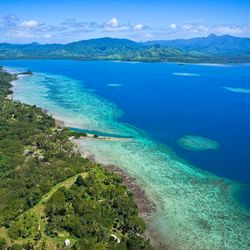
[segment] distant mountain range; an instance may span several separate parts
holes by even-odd
[[[240,38],[227,35],[219,36],[212,34],[207,37],[201,37],[189,39],[166,40],[152,41],[141,43],[132,41],[127,39],[107,38],[102,38],[86,40],[65,44],[41,44],[37,43],[23,44],[18,44],[0,43],[0,59],[65,59],[88,60],[121,60],[125,61],[172,62],[210,63],[239,63],[250,62],[250,38]]]
[[[207,37],[200,37],[189,39],[183,39],[169,40],[151,41],[145,43],[148,45],[158,44],[162,46],[170,46],[175,47],[179,49],[190,51],[194,50],[197,51],[215,54],[231,53],[233,54],[250,53],[250,38],[243,38],[231,36],[229,35],[217,36],[214,34],[212,34]]]

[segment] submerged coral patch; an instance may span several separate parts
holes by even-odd
[[[228,87],[224,87],[224,89],[226,89],[232,92],[241,93],[250,94],[250,88],[242,88]]]
[[[112,87],[121,87],[123,85],[114,83],[110,83],[108,84],[107,85],[107,86]]]
[[[180,146],[188,150],[197,151],[216,150],[219,148],[219,143],[213,140],[209,139],[205,137],[192,135],[188,135],[181,137],[178,141],[179,146]]]
[[[194,76],[201,76],[201,74],[191,73],[179,72],[175,72],[171,74],[174,74],[172,75],[179,76],[185,76],[189,77]]]

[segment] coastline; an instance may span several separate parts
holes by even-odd
[[[50,60],[54,61],[63,60],[82,61],[90,62],[93,61],[105,61],[109,62],[126,63],[154,63],[173,64],[178,64],[183,66],[187,65],[191,65],[210,66],[220,66],[241,65],[249,65],[250,63],[249,61],[241,62],[225,62],[213,61],[215,62],[205,61],[198,62],[190,61],[189,62],[183,61],[176,61],[148,60],[126,60],[106,59],[99,59],[101,58],[94,59],[96,58],[88,59],[79,59],[68,57],[70,58],[28,58],[30,57],[24,58],[16,58],[12,57],[14,58],[0,58],[0,60],[4,61],[13,60],[21,61],[22,60]]]
[[[11,57],[6,58],[2,57],[4,58],[0,58],[0,60],[4,61],[13,60],[19,61],[24,60],[52,60],[56,61],[61,60],[84,61],[88,62],[93,61],[105,61],[109,62],[126,63],[163,63],[172,64],[187,65],[191,65],[212,66],[220,66],[241,65],[249,65],[250,61],[249,60],[243,61],[232,60],[228,61],[214,60],[199,60],[201,61],[193,60],[188,60],[190,61],[183,60],[177,61],[179,60],[165,60],[157,59],[147,60],[139,59],[141,60],[133,59],[129,60],[125,59],[105,58],[98,58],[92,57],[94,58],[72,57],[63,57],[59,58],[55,57],[25,57],[21,58]]]
[[[247,225],[244,222],[248,217],[242,213],[241,209],[233,198],[231,192],[222,180],[214,176],[208,175],[185,164],[174,157],[163,159],[163,162],[158,162],[158,156],[162,161],[161,148],[153,143],[148,147],[144,148],[145,144],[144,141],[138,143],[137,139],[130,143],[118,142],[113,143],[95,138],[88,138],[84,137],[79,147],[84,146],[80,149],[86,154],[89,154],[91,159],[104,164],[113,164],[120,167],[132,176],[136,176],[136,180],[140,181],[147,193],[156,203],[158,210],[151,222],[150,227],[155,225],[154,234],[161,235],[162,242],[166,242],[168,249],[192,249],[200,249],[203,243],[203,249],[212,249],[222,244],[213,237],[209,241],[206,236],[216,234],[215,230],[208,232],[206,231],[214,228],[220,230],[219,235],[223,238],[223,245],[229,249],[235,244],[231,241],[238,237],[239,244],[244,246],[244,242],[247,242],[245,235]],[[65,117],[66,119],[54,112],[52,116],[65,121],[66,127],[74,127],[74,117],[70,115]],[[225,236],[224,231],[230,233],[227,229],[235,227],[235,232],[240,234],[230,235],[230,238]],[[156,186],[161,181],[158,192],[162,192],[163,196],[156,197],[158,194],[153,191]],[[80,113],[84,114],[83,110],[78,110],[80,119],[84,118]],[[156,155],[154,153],[151,158],[151,151],[160,153]],[[50,110],[50,106],[43,105],[44,108]],[[145,178],[152,187],[146,185]],[[38,106],[44,103],[34,102]],[[71,124],[67,118],[73,118]],[[147,172],[144,172],[143,166],[147,168]],[[163,157],[167,156],[164,147],[164,153]],[[90,122],[87,130],[91,130]],[[241,220],[234,220],[235,216]],[[94,131],[99,131],[97,126]],[[212,218],[211,211],[214,215]],[[199,240],[195,242],[195,238]]]
[[[78,137],[72,136],[68,139],[71,140],[71,141],[75,139],[94,138],[101,140],[112,141],[130,141],[134,139],[130,138],[116,137],[109,136],[105,136],[97,135],[94,133],[88,133],[90,132],[86,133],[84,134],[86,135]],[[54,117],[46,110],[43,110],[45,113],[51,116],[52,116],[55,121],[56,128],[57,127],[66,127],[64,121],[58,119]]]
[[[143,237],[146,240],[150,240],[151,244],[155,250],[167,250],[167,246],[159,239],[153,230],[150,226],[152,216],[156,211],[156,206],[152,200],[148,197],[145,191],[141,185],[139,185],[135,178],[132,177],[128,174],[121,168],[117,166],[113,165],[108,165],[102,164],[97,162],[94,155],[86,156],[84,151],[80,150],[75,140],[82,140],[90,138],[94,138],[94,134],[87,133],[85,137],[81,136],[81,137],[77,139],[73,136],[68,139],[73,142],[76,148],[81,154],[82,157],[87,159],[95,163],[99,164],[110,173],[114,173],[121,177],[123,181],[122,184],[133,194],[135,202],[138,208],[138,212],[140,217],[144,220],[146,227]],[[42,109],[43,112],[51,116],[55,121],[55,126],[59,128],[65,127],[65,122],[54,117],[50,114],[48,110]],[[97,140],[119,141],[120,140],[132,140],[129,138],[118,138],[114,137],[98,136]],[[6,71],[9,73],[15,75],[15,79],[11,83],[13,87],[13,82],[19,80],[19,75],[22,77],[26,77],[29,75],[16,74],[10,71]],[[14,99],[12,94],[6,98]]]
[[[90,155],[86,156],[84,151],[80,150],[82,157],[87,159],[98,164],[105,168],[108,172],[117,174],[119,176],[123,179],[122,185],[126,186],[127,189],[133,194],[135,202],[138,207],[139,215],[144,221],[146,225],[146,229],[143,235],[144,239],[147,240],[149,239],[151,244],[155,250],[167,250],[168,248],[165,242],[163,242],[161,238],[157,235],[154,229],[150,227],[152,220],[153,214],[157,212],[157,209],[155,203],[149,197],[146,193],[142,185],[140,185],[136,179],[132,177],[121,168],[117,166],[109,164],[109,165],[102,164],[97,162],[94,155]],[[78,150],[77,142],[74,142]],[[76,140],[82,140],[81,138]]]
[[[146,239],[150,239],[151,244],[154,248],[156,250],[164,250],[168,249],[165,243],[161,241],[160,237],[157,236],[156,233],[150,226],[152,219],[152,215],[157,212],[157,209],[155,203],[149,198],[144,189],[136,180],[136,179],[132,177],[128,174],[122,169],[117,166],[113,165],[102,165],[105,169],[112,173],[114,173],[122,177],[123,181],[123,183],[130,192],[134,195],[134,199],[138,207],[139,212],[139,216],[142,217],[146,225],[146,230],[144,234],[144,238]]]
[[[157,209],[155,203],[149,197],[146,193],[142,185],[140,185],[136,179],[128,174],[123,169],[118,166],[110,164],[107,165],[97,162],[94,155],[86,155],[86,152],[78,147],[77,141],[78,141],[90,138],[94,138],[94,134],[87,134],[87,136],[78,138],[74,138],[74,136],[68,139],[75,144],[76,149],[80,152],[82,157],[91,161],[92,162],[99,164],[109,172],[114,173],[121,177],[123,181],[122,184],[134,195],[134,200],[138,207],[139,216],[144,220],[146,227],[143,237],[146,241],[149,239],[151,244],[155,250],[166,250],[168,249],[166,245],[156,234],[154,230],[150,226],[152,219],[153,214],[156,213]],[[124,140],[130,140],[125,138],[98,137],[96,140],[107,140],[111,141]],[[56,119],[52,116],[55,120],[56,126],[59,127],[64,127],[64,121]],[[46,113],[48,113],[48,110],[42,110]]]

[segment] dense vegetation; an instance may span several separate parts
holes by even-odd
[[[144,240],[141,236],[145,228],[143,221],[138,216],[138,210],[133,200],[133,196],[122,184],[122,179],[116,175],[108,173],[100,166],[82,158],[74,146],[67,138],[73,134],[66,129],[56,128],[54,119],[46,114],[39,108],[10,100],[6,97],[11,94],[10,81],[16,77],[0,70],[0,201],[0,249],[64,249],[64,239],[70,239],[70,247],[77,249],[151,249],[149,242]]]
[[[88,60],[115,60],[161,62],[161,61],[176,62],[209,63],[225,63],[250,62],[250,39],[228,36],[221,36],[211,35],[207,37],[188,39],[183,39],[164,41],[152,41],[144,43],[138,43],[125,39],[104,38],[87,40],[66,44],[48,44],[42,45],[35,43],[21,45],[4,43],[0,44],[0,59],[35,59],[39,58],[48,59],[65,59]]]

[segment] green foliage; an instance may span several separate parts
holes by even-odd
[[[146,242],[142,240],[142,238],[135,235],[131,235],[131,236],[128,240],[126,244],[127,249],[132,250],[148,250],[153,249],[150,246],[149,242],[146,241]]]
[[[23,238],[27,238],[32,237],[35,233],[37,236],[37,232],[36,232],[38,227],[37,222],[35,215],[29,212],[26,212],[21,216],[13,223],[11,225],[8,231],[8,235],[13,239],[18,239],[19,237]]]
[[[82,186],[86,183],[85,182],[82,176],[80,174],[77,178],[75,183],[77,184],[75,185]]]
[[[7,247],[7,243],[5,239],[4,238],[0,238],[0,250],[5,250]]]
[[[100,167],[90,169],[87,177],[78,176],[74,184],[68,189],[62,188],[55,192],[51,199],[47,202],[45,212],[48,219],[47,234],[51,236],[56,236],[61,231],[66,231],[73,237],[81,238],[81,246],[90,247],[94,249],[100,244],[112,245],[111,234],[118,235],[120,239],[126,243],[129,239],[128,235],[135,235],[131,238],[131,242],[138,241],[143,246],[148,244],[138,235],[142,234],[145,229],[144,222],[138,216],[138,210],[133,200],[133,196],[129,193],[125,187],[120,185],[120,181],[114,174],[110,174]],[[78,243],[75,246],[76,249],[82,249]],[[127,244],[133,244],[128,242]]]
[[[43,113],[41,109],[9,100],[4,98],[0,98],[0,198],[2,201],[0,207],[0,224],[5,225],[9,225],[11,220],[13,220],[20,214],[37,204],[43,194],[47,192],[53,186],[57,183],[65,179],[85,170],[92,165],[74,152],[72,144],[67,139],[66,131],[53,128],[55,124],[54,120],[49,116]],[[10,87],[6,83],[5,88]]]
[[[86,137],[87,135],[87,133],[83,132],[74,131],[69,129],[68,128],[67,133],[69,136],[75,136],[73,137],[78,138],[82,136],[82,137]]]
[[[22,250],[22,246],[18,244],[14,244],[9,248],[12,250]]]
[[[21,73],[17,73],[16,75],[32,75],[33,73],[29,70]]]
[[[29,242],[25,243],[22,247],[22,249],[29,250],[34,250],[34,247],[32,242]]]

